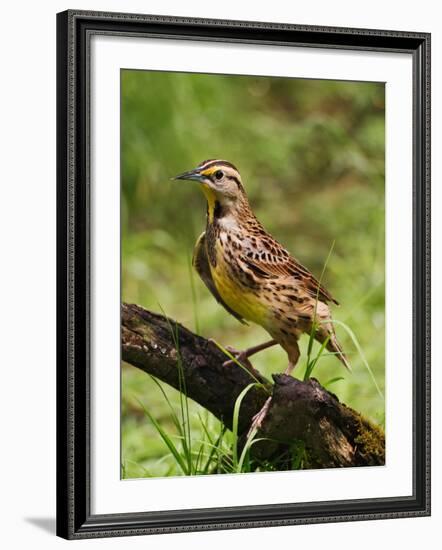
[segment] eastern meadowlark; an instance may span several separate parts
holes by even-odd
[[[335,334],[328,302],[338,303],[331,295],[315,278],[310,271],[301,264],[263,228],[251,209],[239,172],[233,164],[224,160],[211,159],[203,162],[195,169],[176,176],[176,180],[190,180],[198,182],[207,200],[207,217],[206,228],[197,241],[194,252],[193,264],[202,280],[218,302],[232,315],[245,324],[250,321],[262,326],[271,336],[272,340],[235,354],[240,363],[247,363],[250,355],[276,344],[280,345],[288,354],[288,366],[285,372],[289,375],[297,363],[300,355],[298,340],[302,333],[310,333],[313,329],[315,339],[322,343],[327,341],[326,347],[350,370],[350,365]],[[264,409],[259,419],[259,425],[265,415]]]

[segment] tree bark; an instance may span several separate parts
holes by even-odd
[[[175,321],[136,305],[122,304],[122,356],[123,360],[179,390],[208,410],[231,429],[235,401],[243,389],[251,383],[260,382],[249,390],[241,404],[238,430],[244,442],[253,417],[263,406],[269,395],[273,395],[270,407],[257,437],[264,439],[251,446],[252,457],[258,463],[269,462],[278,469],[292,468],[293,449],[302,450],[303,468],[319,468],[384,465],[385,461],[385,439],[383,431],[349,407],[339,402],[338,398],[321,386],[317,380],[312,378],[304,382],[283,374],[273,375],[273,384],[256,370],[248,371],[238,366],[222,366],[227,357],[214,343],[193,333]]]

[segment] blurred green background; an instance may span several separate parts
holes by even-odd
[[[203,159],[220,158],[233,162],[240,170],[253,210],[269,232],[318,277],[334,240],[334,248],[323,281],[342,306],[333,308],[334,318],[348,324],[356,335],[379,386],[384,390],[384,181],[385,123],[384,84],[374,83],[174,73],[125,70],[121,74],[122,258],[122,299],[165,314],[203,335],[239,349],[266,340],[267,334],[259,327],[241,325],[218,305],[190,267],[193,245],[205,226],[205,201],[196,183],[170,180],[172,176],[196,166]],[[150,377],[125,363],[122,370],[122,476],[126,478],[180,474],[160,437],[143,411],[142,403],[169,432],[175,431],[163,396]],[[345,377],[330,387],[338,398],[378,423],[384,423],[384,403],[351,339],[337,326],[337,331],[355,371],[349,374],[334,357],[322,357],[313,375],[323,383],[335,377]],[[252,358],[254,365],[266,375],[285,370],[287,359],[282,349],[275,347]],[[302,355],[294,376],[302,377],[305,367],[305,353],[308,337],[301,339]],[[178,404],[177,391],[162,385],[174,406]],[[203,409],[191,403],[191,419]],[[192,436],[198,438],[199,423],[194,421]]]

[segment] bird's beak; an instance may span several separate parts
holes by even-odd
[[[204,176],[199,173],[198,169],[194,169],[194,170],[189,171],[178,175],[170,179],[177,180],[192,180],[202,182],[205,178]]]

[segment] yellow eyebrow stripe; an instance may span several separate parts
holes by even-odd
[[[209,176],[215,172],[219,169],[219,167],[215,165],[201,172],[201,174],[205,176]]]

